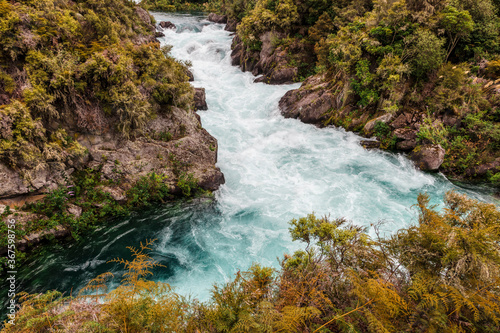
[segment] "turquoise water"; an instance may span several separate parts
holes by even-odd
[[[203,16],[158,14],[155,19],[171,21],[177,25],[177,31],[169,30],[161,42],[173,45],[172,55],[178,59],[191,61],[195,79],[194,86],[206,88],[209,111],[199,111],[203,125],[219,142],[219,166],[225,175],[226,183],[216,192],[214,201],[198,200],[180,202],[161,207],[109,224],[114,226],[95,231],[80,243],[48,248],[20,270],[20,289],[31,292],[53,289],[74,293],[90,279],[105,271],[121,272],[118,266],[106,262],[113,258],[130,256],[126,246],[136,246],[147,239],[157,239],[152,255],[167,267],[155,270],[155,279],[171,283],[179,293],[204,300],[208,298],[211,286],[232,279],[238,270],[245,270],[254,262],[278,267],[278,258],[301,247],[300,243],[293,243],[288,233],[288,221],[312,212],[350,219],[366,227],[383,219],[383,232],[390,233],[416,222],[416,211],[410,207],[415,204],[418,193],[429,192],[435,204],[440,204],[444,192],[454,189],[484,200],[490,200],[486,190],[461,188],[447,181],[443,176],[419,172],[404,156],[362,149],[359,136],[334,128],[319,129],[292,119],[284,119],[278,111],[278,101],[288,90],[298,88],[300,84],[277,86],[253,83],[254,77],[230,65],[231,34],[223,30],[223,25],[208,23]]]

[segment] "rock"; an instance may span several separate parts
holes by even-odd
[[[415,163],[417,167],[424,171],[437,171],[441,165],[444,161],[445,154],[445,150],[439,145],[426,145],[415,148],[410,156],[411,160]]]
[[[409,113],[401,113],[400,115],[396,117],[396,118],[391,124],[392,127],[397,129],[398,128],[403,128],[411,123],[413,118],[411,114]]]
[[[209,191],[213,191],[217,190],[220,186],[220,185],[225,183],[225,179],[223,173],[219,171],[215,168],[212,173],[211,171],[198,185],[203,189]]]
[[[148,12],[144,9],[136,5],[135,10],[138,16],[146,25],[150,27],[150,30],[154,31],[154,25],[152,24],[151,17]]]
[[[312,76],[303,83],[300,89],[288,91],[281,99],[279,103],[279,107],[282,115],[286,118],[292,118],[299,119],[303,122],[322,126],[329,117],[329,111],[339,107],[338,100],[334,94],[329,88],[322,76]]]
[[[411,139],[409,140],[405,140],[396,144],[396,149],[403,151],[411,151],[417,146],[417,142],[416,139]]]
[[[417,143],[417,131],[412,129],[406,128],[399,128],[395,130],[394,129],[393,135],[397,137],[401,141],[396,144],[396,148],[399,150],[406,151],[410,151],[414,149],[416,147]]]
[[[236,35],[233,40],[231,58],[231,63],[235,66],[239,65],[243,71],[251,71],[253,75],[257,76],[262,74],[263,76],[255,80],[255,82],[263,82],[269,84],[288,84],[296,81],[298,74],[298,67],[292,65],[287,61],[289,49],[284,50],[281,46],[277,48],[273,45],[273,40],[287,37],[284,34],[276,32],[266,32],[259,37],[262,44],[260,52],[251,50],[244,46],[240,38]]]
[[[224,24],[228,22],[227,16],[223,15],[219,15],[215,13],[210,13],[208,16],[208,20],[215,23]]]
[[[2,184],[0,187],[0,198],[5,197],[9,197],[28,193],[28,182],[24,180],[20,177],[20,174],[15,171],[4,164],[0,162],[0,183]]]
[[[82,208],[78,206],[72,204],[68,204],[67,208],[67,212],[70,214],[72,214],[75,218],[79,218],[81,216],[82,212]]]
[[[498,158],[497,158],[492,162],[480,165],[470,169],[466,171],[466,175],[470,177],[484,176],[489,173],[495,174],[499,172],[500,172],[500,157]]]
[[[392,120],[393,115],[389,113],[388,113],[376,118],[371,120],[366,123],[364,127],[363,132],[367,135],[372,135],[374,131],[375,124],[378,122],[387,123]]]
[[[195,90],[194,101],[196,110],[208,110],[208,107],[206,101],[206,97],[205,88],[195,88]]]
[[[275,69],[269,74],[256,79],[253,81],[257,83],[262,82],[269,84],[287,84],[292,83],[295,78],[297,77],[298,69],[294,67],[284,67],[286,68]]]
[[[71,233],[69,229],[63,226],[59,225],[54,228],[48,230],[44,230],[39,232],[32,233],[19,240],[17,244],[17,249],[24,251],[30,247],[37,245],[43,241],[47,239],[55,238],[60,239],[69,236]]]
[[[123,203],[127,201],[126,191],[123,189],[119,187],[110,187],[106,186],[101,188],[102,191],[108,193],[113,199],[119,203]]]
[[[168,112],[161,112],[144,127],[145,137],[138,137],[134,140],[125,140],[121,137],[108,134],[103,135],[100,139],[94,136],[82,134],[78,138],[78,142],[88,149],[92,159],[87,167],[94,167],[101,166],[102,180],[113,180],[119,184],[109,193],[119,190],[123,192],[114,194],[117,200],[124,200],[123,195],[137,180],[151,172],[165,175],[168,187],[175,187],[180,173],[193,174],[199,184],[212,190],[218,187],[224,179],[220,170],[215,167],[217,160],[217,140],[201,127],[199,120],[195,112],[174,107]],[[163,140],[161,134],[169,133],[169,140]]]
[[[381,144],[379,141],[367,140],[363,140],[359,143],[366,149],[376,149],[380,148]]]
[[[161,21],[159,24],[160,27],[164,29],[176,29],[175,23],[174,25],[172,22],[168,21]]]
[[[193,74],[190,70],[186,70],[186,73],[188,77],[188,81],[191,82],[195,81],[194,80],[194,76]]]
[[[158,38],[165,37],[165,34],[163,32],[157,31],[155,33],[155,38]]]
[[[32,233],[24,236],[16,242],[16,249],[24,252],[27,248],[38,244],[48,238],[62,238],[70,235],[70,230],[62,226],[56,226],[55,228]],[[24,225],[33,221],[41,222],[43,220],[47,219],[47,217],[33,213],[18,211],[11,209],[11,214],[0,219],[0,223],[5,223],[9,220],[14,219],[16,222],[16,229],[22,229]],[[7,251],[7,247],[0,247],[0,255],[4,255]]]
[[[27,204],[39,201],[44,199],[46,195],[44,194],[40,194],[38,195],[24,195],[16,196],[12,198],[2,199],[0,199],[0,206],[9,206],[12,208],[18,207],[22,207],[26,204]],[[0,214],[2,214],[1,210]]]
[[[415,140],[417,137],[417,132],[414,130],[406,128],[397,128],[393,133],[398,139],[403,140]]]
[[[236,29],[238,24],[237,20],[233,19],[229,19],[228,18],[227,23],[224,29],[227,31],[234,32],[236,32]]]

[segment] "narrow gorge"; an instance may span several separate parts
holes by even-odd
[[[365,228],[382,220],[381,228],[387,235],[416,222],[416,211],[412,208],[419,193],[429,193],[433,204],[441,205],[445,191],[455,190],[481,200],[492,201],[489,187],[455,186],[442,175],[420,172],[404,155],[364,149],[360,143],[364,138],[335,127],[320,128],[281,116],[278,104],[283,95],[301,84],[271,85],[254,82],[255,76],[231,65],[231,33],[224,30],[224,25],[211,23],[203,15],[153,13],[157,21],[169,21],[175,24],[176,29],[165,29],[159,42],[173,46],[171,53],[176,59],[191,62],[195,87],[205,87],[208,111],[198,111],[203,126],[218,142],[218,166],[225,176],[225,182],[215,194],[215,200],[199,198],[154,207],[126,218],[116,218],[110,226],[102,226],[79,242],[45,248],[21,269],[22,279],[21,289],[30,292],[40,292],[52,289],[74,293],[96,275],[109,270],[120,276],[122,270],[106,262],[111,258],[128,256],[126,246],[136,246],[147,239],[157,239],[152,256],[167,267],[155,269],[154,279],[170,283],[177,292],[204,300],[208,299],[211,285],[231,280],[235,272],[246,269],[254,262],[277,267],[277,258],[301,248],[302,244],[292,242],[288,230],[288,221],[314,212],[319,215],[329,214],[333,217],[344,217]],[[53,279],[53,272],[57,272],[57,279]]]

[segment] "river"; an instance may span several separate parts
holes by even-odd
[[[232,37],[223,25],[210,23],[203,16],[154,13],[157,21],[167,20],[177,25],[177,30],[167,30],[160,43],[174,45],[171,54],[178,59],[191,61],[195,79],[193,86],[206,88],[209,111],[199,111],[203,125],[219,142],[219,166],[225,175],[226,183],[215,194],[215,200],[194,200],[177,202],[110,223],[84,238],[81,242],[62,246],[58,245],[45,249],[19,270],[19,290],[39,292],[51,289],[76,293],[88,280],[105,271],[120,273],[120,267],[106,262],[115,257],[130,257],[126,246],[136,246],[147,239],[157,239],[151,255],[167,267],[156,269],[154,279],[169,282],[179,293],[203,300],[209,298],[211,285],[232,279],[237,271],[246,269],[254,262],[279,267],[278,258],[303,246],[291,241],[288,230],[290,220],[314,212],[319,215],[330,214],[332,218],[345,217],[364,227],[383,220],[382,229],[387,235],[416,222],[416,210],[412,208],[419,193],[428,192],[434,204],[441,205],[444,193],[453,189],[484,200],[490,200],[486,190],[478,188],[465,189],[451,183],[443,175],[419,172],[405,156],[361,148],[359,136],[337,128],[320,129],[293,119],[284,119],[278,111],[278,101],[288,90],[298,88],[299,84],[275,86],[253,83],[254,76],[230,65],[230,46]]]

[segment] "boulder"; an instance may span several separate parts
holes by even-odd
[[[372,135],[374,131],[375,125],[378,122],[387,123],[392,120],[393,115],[389,113],[388,113],[381,116],[371,120],[366,123],[363,129],[363,132],[367,135]]]
[[[279,107],[282,115],[286,118],[292,118],[299,119],[303,122],[322,126],[329,117],[329,112],[339,106],[335,93],[329,89],[328,83],[324,81],[322,76],[312,76],[305,81],[299,89],[288,91],[281,99],[279,103]]]
[[[195,88],[194,101],[196,110],[208,110],[208,107],[206,101],[206,97],[205,88]]]
[[[441,165],[444,161],[445,154],[445,150],[439,145],[434,145],[426,145],[415,148],[410,156],[411,160],[415,163],[417,167],[424,171],[437,171]]]
[[[159,24],[160,27],[164,29],[176,29],[175,23],[174,25],[172,22],[168,21],[161,21]]]
[[[380,148],[381,144],[379,141],[369,140],[363,140],[359,143],[366,149],[375,149]]]
[[[398,142],[397,141],[396,147],[398,150],[407,151],[411,151],[416,147],[417,143],[417,131],[412,129],[406,128],[399,128],[395,130],[394,129],[393,135],[397,137],[397,138],[402,141]]]
[[[208,16],[208,20],[215,23],[224,24],[228,22],[227,16],[223,15],[219,15],[215,13],[210,13]]]
[[[74,216],[74,218],[78,218],[81,216],[82,212],[82,208],[76,205],[70,204],[68,204],[67,208],[67,212],[70,214]]]
[[[158,38],[165,37],[165,34],[163,32],[157,31],[155,33],[155,37]]]

